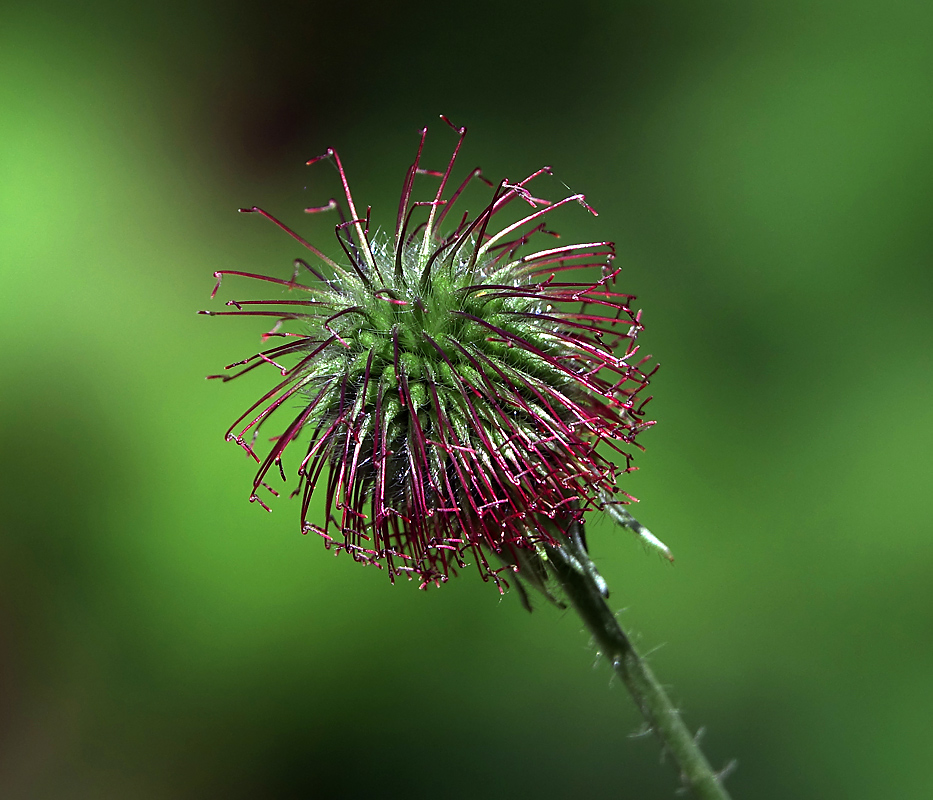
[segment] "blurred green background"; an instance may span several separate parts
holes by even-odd
[[[298,501],[278,500],[271,516],[246,502],[254,468],[222,434],[265,382],[218,384],[202,378],[258,348],[259,322],[199,317],[220,268],[287,274],[299,247],[262,220],[235,214],[237,206],[261,204],[318,242],[330,241],[333,222],[300,213],[337,191],[332,173],[302,163],[331,145],[340,149],[358,201],[389,227],[419,126],[430,124],[436,164],[453,141],[437,113],[470,127],[461,166],[516,179],[545,163],[601,212],[562,217],[564,241],[612,238],[618,243],[625,287],[645,310],[645,345],[663,365],[653,383],[655,427],[626,487],[643,501],[635,511],[677,554],[673,568],[612,527],[594,525],[589,540],[625,619],[717,765],[739,761],[728,785],[736,798],[930,798],[933,704],[933,553],[928,494],[933,424],[933,224],[933,12],[928,4],[478,2],[457,5],[296,3],[4,4],[0,13],[0,464],[0,796],[6,798],[673,797],[678,783],[632,707],[572,615],[542,605],[532,616],[472,573],[428,593],[326,553],[319,539],[298,534]]]

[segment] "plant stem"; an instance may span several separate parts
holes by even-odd
[[[678,766],[682,779],[694,796],[703,800],[729,800],[729,796],[675,707],[647,664],[640,656],[605,601],[606,590],[604,582],[587,554],[580,535],[574,532],[564,546],[547,548],[549,565],[568,598],[597,642],[602,653],[609,658],[614,670],[626,686],[645,719]]]

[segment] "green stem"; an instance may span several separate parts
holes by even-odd
[[[605,584],[586,552],[580,536],[574,534],[566,545],[547,548],[549,564],[568,598],[627,688],[645,719],[678,766],[685,784],[700,800],[729,800],[729,796],[675,707],[646,663],[640,656],[605,601]]]

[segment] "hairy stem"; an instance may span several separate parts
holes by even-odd
[[[690,733],[679,713],[645,661],[640,656],[605,601],[605,584],[589,557],[578,533],[573,533],[565,546],[547,548],[549,565],[569,600],[597,642],[601,651],[610,661],[614,670],[624,683],[651,729],[672,757],[680,771],[682,779],[694,796],[703,800],[728,800],[729,796],[699,746],[696,737]]]

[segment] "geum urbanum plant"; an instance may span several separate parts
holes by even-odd
[[[268,509],[260,495],[273,468],[286,478],[283,457],[291,444],[306,436],[309,442],[297,469],[303,532],[316,532],[328,546],[425,586],[439,585],[470,561],[503,592],[511,577],[530,610],[525,583],[559,604],[566,597],[579,612],[650,723],[673,754],[688,785],[704,798],[726,796],[678,715],[606,605],[607,587],[586,552],[584,526],[586,515],[602,510],[670,558],[669,550],[622,507],[632,499],[617,483],[630,469],[637,436],[654,422],[644,420],[645,391],[652,373],[636,342],[643,327],[630,295],[616,291],[615,246],[606,241],[535,248],[530,242],[557,235],[546,228],[546,218],[559,207],[576,204],[595,215],[580,193],[552,202],[533,194],[532,183],[552,171],[545,166],[519,182],[490,183],[477,167],[445,197],[466,130],[454,128],[459,138],[443,172],[420,167],[427,128],[403,183],[393,238],[370,233],[370,208],[359,214],[340,158],[333,149],[307,163],[332,159],[342,184],[349,217],[335,200],[306,212],[337,211],[336,235],[344,258],[336,261],[261,208],[239,209],[271,220],[311,253],[314,263],[298,258],[290,279],[232,270],[218,270],[214,298],[225,275],[246,277],[285,291],[273,299],[228,301],[229,311],[203,311],[211,315],[260,316],[276,320],[262,340],[283,339],[281,343],[227,367],[240,372],[209,377],[230,380],[263,365],[278,370],[281,380],[237,419],[226,434],[260,464],[249,499]],[[263,457],[254,450],[259,431],[277,410],[299,408]],[[493,191],[479,214],[455,211],[468,185],[482,181]],[[420,174],[438,181],[431,200],[415,200],[414,184]],[[325,502],[323,519],[311,518],[311,499],[322,482]],[[601,444],[615,450],[622,467],[597,452]],[[515,203],[528,209],[515,219]]]

